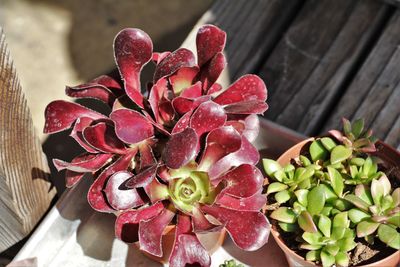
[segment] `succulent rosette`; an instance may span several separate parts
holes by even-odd
[[[255,166],[259,160],[259,153],[251,143],[257,135],[259,129],[257,114],[262,114],[268,107],[266,103],[267,92],[264,82],[256,75],[244,75],[226,89],[216,82],[226,63],[223,51],[226,38],[225,32],[212,25],[205,25],[198,31],[196,39],[197,57],[188,49],[181,48],[173,52],[154,53],[151,38],[139,29],[127,28],[118,33],[114,41],[114,51],[120,77],[103,75],[86,84],[66,88],[66,95],[76,98],[95,98],[109,106],[110,114],[103,114],[78,104],[64,101],[54,101],[47,106],[45,113],[46,121],[44,133],[53,133],[72,128],[71,135],[86,152],[76,157],[70,162],[54,159],[54,164],[58,170],[66,169],[66,186],[73,187],[89,172],[94,179],[86,197],[92,208],[100,212],[116,213],[117,217],[115,227],[116,236],[123,241],[130,243],[139,241],[140,249],[155,256],[162,256],[162,235],[167,225],[175,225],[175,242],[170,258],[170,266],[183,266],[197,262],[203,266],[209,266],[212,260],[196,236],[201,233],[226,229],[237,246],[245,250],[256,250],[266,243],[269,231],[269,223],[260,210],[267,200],[262,194],[263,176]],[[153,80],[142,93],[140,81],[140,74],[143,67],[151,61],[156,65]]]

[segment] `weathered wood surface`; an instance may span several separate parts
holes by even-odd
[[[366,125],[374,129],[375,135],[388,143],[396,145],[400,150],[400,10],[394,14],[380,38],[350,85],[337,104],[324,128],[328,129],[336,126],[341,117],[345,117],[353,119],[361,117],[366,118]]]
[[[398,39],[400,35],[400,23],[395,18],[398,11],[395,6],[387,4],[383,1],[367,0],[341,0],[333,1],[325,0],[289,1],[269,0],[237,1],[234,5],[228,0],[219,0],[212,6],[205,22],[214,23],[227,31],[228,36],[226,48],[229,74],[232,80],[245,73],[257,73],[266,81],[269,92],[269,110],[265,113],[265,117],[287,127],[307,135],[316,135],[331,127],[340,127],[340,117],[344,116],[352,118],[365,117],[369,127],[373,121],[376,135],[395,147],[400,147],[399,132],[399,121],[398,89],[394,90],[393,84],[400,76],[400,70],[394,68],[398,56],[393,50],[396,45],[385,48],[382,39]],[[383,93],[375,84],[375,90],[365,82],[356,84],[352,81],[359,76],[373,82],[379,77],[379,84],[388,84],[390,88]],[[342,106],[354,108],[356,113],[335,111]],[[375,91],[367,98],[362,92]],[[380,51],[375,52],[378,46]]]
[[[35,133],[27,104],[20,86],[18,78],[5,42],[5,37],[0,27],[0,251],[3,251],[23,238],[31,231],[46,211],[55,193],[47,179],[48,167],[46,159],[42,151],[40,143]]]

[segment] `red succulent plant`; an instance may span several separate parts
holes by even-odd
[[[107,116],[78,104],[64,101],[54,101],[47,106],[45,113],[46,121],[44,133],[53,133],[72,128],[71,136],[87,151],[70,162],[54,159],[54,164],[58,170],[66,169],[66,186],[71,187],[77,184],[86,173],[92,173],[94,179],[87,195],[88,202],[97,211],[117,214],[115,230],[117,238],[129,243],[139,241],[140,249],[156,256],[163,255],[161,243],[163,231],[170,224],[176,224],[174,247],[170,259],[170,266],[183,266],[197,262],[203,266],[210,266],[210,257],[195,235],[205,232],[226,229],[238,247],[247,250],[256,250],[266,243],[269,231],[269,223],[260,210],[266,200],[262,193],[263,175],[254,165],[259,161],[259,153],[251,143],[258,134],[258,114],[262,114],[268,107],[266,103],[267,91],[264,83],[258,76],[252,75],[243,76],[225,90],[216,81],[226,64],[223,52],[226,38],[225,32],[212,25],[205,25],[197,32],[197,63],[194,55],[189,49],[181,48],[173,52],[153,53],[152,41],[146,33],[138,29],[128,28],[118,33],[114,41],[114,51],[120,77],[101,76],[86,84],[66,88],[66,95],[76,98],[94,98],[110,106],[111,112]],[[154,78],[146,93],[142,93],[140,81],[141,69],[152,60],[155,64]]]

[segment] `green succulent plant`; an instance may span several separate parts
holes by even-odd
[[[231,259],[232,260],[225,260],[224,263],[220,264],[219,267],[244,267],[244,265],[240,264],[238,264],[235,260]]]
[[[310,144],[307,151],[302,151],[298,158],[293,158],[289,164],[282,166],[276,161],[269,159],[263,159],[263,164],[266,174],[273,181],[267,186],[266,195],[274,199],[278,205],[274,205],[269,217],[275,220],[283,232],[290,232],[297,236],[300,249],[309,250],[305,259],[309,261],[321,262],[323,266],[330,266],[334,265],[349,266],[349,252],[353,250],[360,238],[364,237],[371,244],[376,236],[383,242],[395,249],[400,249],[400,187],[392,191],[390,182],[385,173],[379,170],[379,160],[367,153],[375,151],[375,138],[371,136],[371,131],[364,131],[364,124],[361,119],[352,124],[344,118],[344,134],[337,131],[330,131],[332,138],[328,136],[314,139]]]
[[[359,237],[364,237],[369,241],[373,240],[373,236],[377,232],[378,238],[389,246],[395,249],[400,249],[400,234],[398,230],[400,229],[400,187],[391,192],[391,185],[389,180],[385,174],[378,179],[374,179],[370,186],[362,185],[358,185],[355,189],[353,194],[349,194],[345,196],[345,199],[352,203],[356,207],[349,210],[349,218],[356,225],[357,235]]]

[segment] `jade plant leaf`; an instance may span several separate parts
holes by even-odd
[[[389,246],[395,249],[400,249],[400,233],[396,231],[397,230],[392,227],[387,225],[381,224],[378,229],[378,236],[381,241],[385,243]]]
[[[342,145],[338,145],[333,149],[331,153],[330,160],[331,164],[336,164],[342,162],[347,159],[352,155],[352,150]]]
[[[318,160],[326,158],[326,157],[328,154],[328,152],[319,140],[316,140],[311,143],[309,151],[312,159],[314,162]]]
[[[299,216],[298,219],[298,224],[305,232],[309,232],[313,233],[318,232],[318,230],[314,222],[313,221],[312,217],[309,212],[305,211],[302,211]]]
[[[337,144],[333,141],[334,140],[328,137],[324,137],[320,139],[321,142],[325,149],[326,149],[330,152],[335,148]]]
[[[294,193],[296,196],[299,203],[305,207],[307,207],[308,203],[308,198],[307,198],[309,191],[305,189],[300,189],[294,192]]]
[[[302,234],[302,238],[308,243],[312,245],[320,245],[322,244],[320,238],[321,240],[322,236],[321,233],[317,231],[317,232],[312,233],[310,232],[305,232]]]
[[[328,252],[324,250],[322,250],[320,256],[322,263],[322,264],[324,267],[327,266],[331,266],[335,264],[335,257]]]
[[[362,221],[358,224],[356,229],[357,231],[357,237],[363,237],[371,234],[374,233],[379,226],[380,224],[369,219]]]
[[[281,204],[286,202],[291,198],[291,194],[288,190],[284,190],[282,191],[281,191],[275,194],[275,196],[274,196],[276,201]]]
[[[266,193],[267,195],[273,193],[274,193],[287,189],[288,187],[287,185],[279,182],[274,182],[268,185],[267,193]]]
[[[336,254],[335,259],[335,263],[339,266],[348,266],[349,264],[349,260],[348,255],[344,252],[340,251]]]
[[[309,192],[307,197],[308,203],[307,209],[310,213],[311,215],[315,215],[320,213],[322,210],[325,204],[325,190],[320,186],[316,186]]]
[[[297,224],[293,223],[287,223],[279,222],[278,224],[283,231],[288,232],[294,232],[298,230],[299,228]]]
[[[295,212],[291,209],[286,207],[281,207],[271,213],[270,217],[281,222],[288,223],[295,223],[297,218],[297,216]]]
[[[328,216],[324,216],[326,215],[321,214],[318,223],[318,227],[320,231],[325,235],[323,236],[330,237],[331,235],[331,227],[332,223]]]
[[[358,209],[354,208],[348,211],[349,220],[350,219],[353,223],[357,224],[363,220],[367,218],[368,218],[372,217],[367,213]]]
[[[263,159],[262,161],[264,169],[268,176],[272,176],[275,172],[282,169],[282,168],[279,163],[273,160],[269,159]]]
[[[340,197],[342,197],[344,186],[343,178],[342,177],[340,173],[335,169],[331,167],[327,167],[332,187],[337,195]]]

